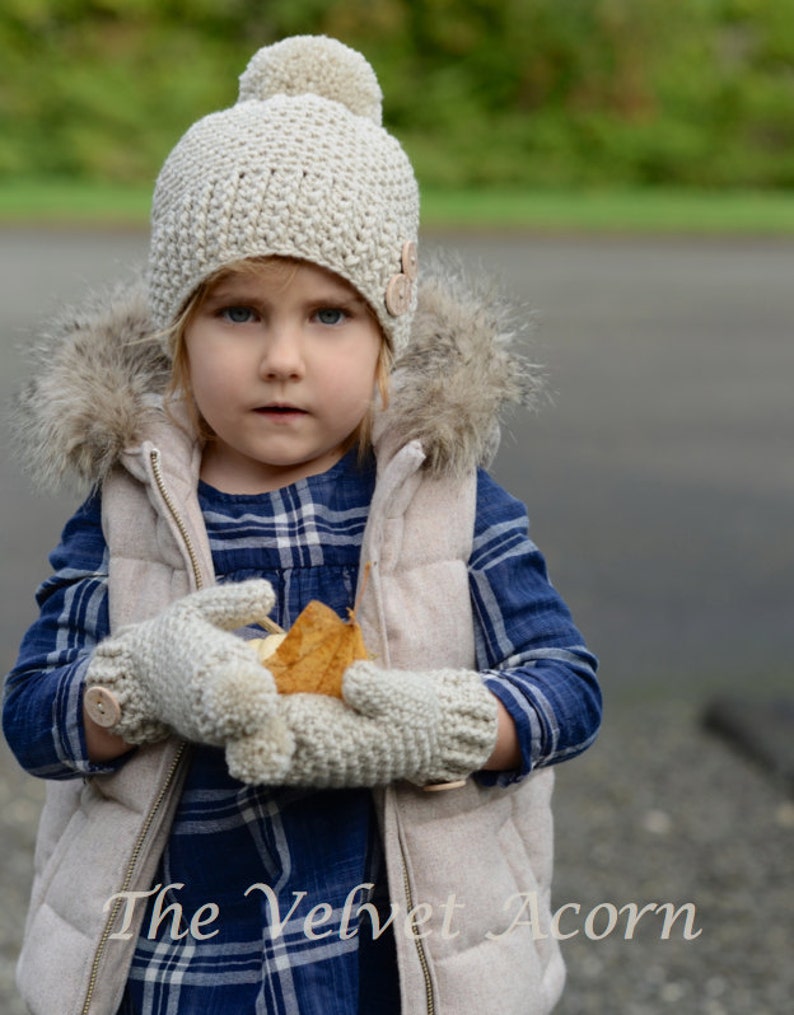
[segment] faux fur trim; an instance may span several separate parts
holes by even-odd
[[[139,280],[130,285],[117,285],[107,291],[90,295],[79,309],[69,308],[54,320],[31,349],[32,375],[16,398],[12,419],[17,455],[38,486],[55,490],[68,485],[82,492],[102,482],[125,448],[140,441],[152,412],[152,395],[164,392],[170,375],[170,364],[158,339],[151,332],[145,285]]]
[[[391,441],[396,448],[412,440],[419,440],[426,454],[425,467],[435,475],[462,474],[476,465],[489,466],[498,449],[501,421],[508,407],[520,405],[533,411],[539,408],[546,394],[543,369],[525,358],[518,348],[522,331],[528,330],[529,316],[519,322],[514,303],[507,298],[494,279],[479,274],[476,280],[467,277],[458,261],[436,260],[422,279],[409,347],[396,365],[392,380],[392,399],[384,421]]]
[[[38,484],[53,489],[67,484],[83,490],[101,483],[123,450],[140,442],[151,421],[155,399],[167,387],[170,366],[158,337],[152,334],[144,284],[139,280],[89,298],[78,311],[67,311],[54,321],[33,349],[33,375],[16,399],[12,420],[19,456]],[[437,264],[423,275],[409,348],[394,368],[389,406],[376,426],[394,448],[413,440],[420,441],[426,453],[426,467],[437,475],[460,474],[478,464],[487,465],[497,449],[500,416],[511,403],[536,409],[543,395],[542,372],[518,352],[514,310],[492,284],[467,280],[457,267]]]

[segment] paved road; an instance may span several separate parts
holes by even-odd
[[[570,981],[559,1015],[784,1015],[794,990],[791,907],[785,889],[791,884],[794,808],[779,786],[699,726],[700,705],[716,690],[746,690],[764,696],[792,686],[794,591],[794,427],[792,313],[793,243],[481,237],[455,240],[466,261],[502,273],[508,287],[537,312],[536,358],[548,364],[557,403],[538,418],[512,421],[495,469],[500,479],[530,505],[534,535],[588,639],[600,654],[608,708],[604,733],[595,748],[559,773],[556,906],[580,903],[580,919],[565,909]],[[28,341],[32,326],[87,285],[118,277],[144,254],[142,235],[0,231],[0,398],[5,404],[23,369],[13,345]],[[20,635],[33,614],[32,587],[46,572],[46,554],[73,504],[37,497],[5,455],[0,460],[3,565],[0,634],[4,661],[10,666]],[[0,1011],[22,1013],[9,984],[29,882],[32,844],[42,785],[24,777],[0,747]],[[602,922],[618,906],[669,902],[695,905],[697,940],[660,940],[659,918],[650,916],[634,939],[625,940],[623,924],[598,942],[585,934],[587,914],[600,905]]]
[[[538,325],[534,341],[537,358],[548,366],[557,402],[537,417],[513,418],[495,469],[501,481],[529,504],[535,539],[547,554],[553,579],[570,602],[581,627],[601,657],[606,692],[622,697],[655,689],[700,699],[716,688],[790,684],[794,642],[794,538],[794,399],[790,393],[794,370],[794,243],[480,237],[447,239],[433,235],[427,245],[455,243],[470,264],[501,274],[509,290],[533,309]],[[0,231],[0,397],[5,405],[22,367],[12,345],[26,341],[35,323],[88,286],[124,275],[125,266],[144,257],[144,238],[139,234]],[[31,587],[46,571],[45,556],[72,504],[34,496],[18,469],[4,455],[0,463],[3,557],[0,643],[7,662],[32,612]]]

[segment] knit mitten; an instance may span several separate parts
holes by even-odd
[[[218,585],[189,594],[152,619],[125,627],[97,645],[85,677],[86,694],[106,691],[118,718],[108,729],[133,745],[164,739],[173,732],[188,740],[221,746],[229,739],[264,729],[275,716],[279,697],[271,674],[261,666],[254,649],[231,631],[266,618],[275,601],[271,585],[265,580],[257,579]]]
[[[454,781],[482,767],[495,746],[497,730],[497,699],[485,687],[479,674],[467,671],[444,670],[427,672],[383,670],[366,661],[353,664],[344,675],[343,700],[321,695],[298,693],[279,698],[279,713],[294,741],[285,754],[283,741],[275,745],[259,732],[230,740],[225,750],[230,774],[248,784],[301,785],[320,787],[368,787],[405,779],[419,785]]]

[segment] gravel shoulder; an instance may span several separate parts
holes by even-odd
[[[791,887],[794,876],[794,805],[779,782],[702,726],[702,709],[688,701],[646,702],[608,707],[603,735],[587,754],[560,769],[557,784],[557,869],[554,909],[568,902],[582,902],[579,922],[560,918],[561,929],[581,932],[563,944],[569,970],[567,990],[557,1010],[560,1015],[660,1015],[671,1012],[689,1015],[785,1015],[794,994],[794,967],[790,961],[794,927]],[[692,940],[684,939],[685,913],[674,923],[667,941],[662,939],[664,916],[649,910],[638,923],[633,939],[625,939],[627,913],[620,914],[614,931],[600,940],[589,939],[584,930],[586,913],[605,902],[619,909],[633,901],[640,908],[649,903],[693,904]],[[603,908],[590,925],[597,936],[608,926],[611,912]]]

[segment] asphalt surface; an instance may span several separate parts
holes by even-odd
[[[601,661],[606,707],[603,736],[586,755],[558,770],[556,906],[560,908],[570,975],[561,1015],[688,1013],[711,1015],[784,1015],[794,994],[792,893],[794,818],[787,710],[794,695],[794,581],[794,400],[791,396],[794,244],[788,242],[434,235],[424,245],[455,246],[473,270],[500,274],[507,289],[530,308],[537,328],[529,338],[535,359],[546,364],[556,401],[537,418],[510,420],[494,471],[503,484],[529,504],[533,536],[548,557],[551,574]],[[0,230],[0,397],[5,406],[25,368],[16,347],[62,302],[73,302],[85,288],[121,277],[146,251],[142,234]],[[37,496],[8,454],[0,460],[3,555],[0,637],[7,668],[25,627],[34,616],[33,588],[47,572],[46,556],[74,502]],[[17,1014],[10,978],[29,886],[35,821],[43,790],[0,752],[0,888],[0,1011]],[[690,941],[683,911],[664,940],[663,905],[668,902],[693,912]],[[627,939],[627,915],[653,903]]]

